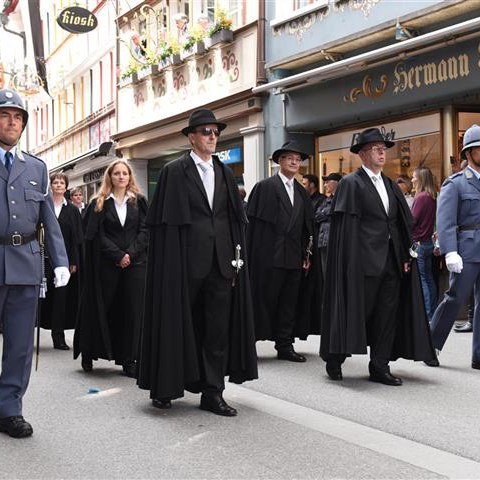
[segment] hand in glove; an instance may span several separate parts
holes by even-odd
[[[449,272],[460,274],[463,268],[463,261],[460,255],[456,252],[450,252],[446,254],[445,259],[446,265]]]
[[[54,283],[56,288],[61,287],[63,287],[67,285],[70,278],[70,273],[68,268],[66,267],[56,267],[54,270],[55,280],[54,278]]]

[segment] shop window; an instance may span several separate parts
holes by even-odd
[[[414,169],[419,166],[428,166],[434,175],[438,189],[442,180],[442,138],[440,130],[440,113],[433,114],[382,125],[372,125],[372,127],[379,127],[384,135],[395,142],[395,146],[387,150],[386,161],[383,172],[393,180],[405,175],[411,178]],[[338,172],[344,175],[351,173],[361,166],[361,161],[359,156],[350,152],[350,147],[355,141],[355,137],[368,126],[364,128],[346,131],[318,138],[319,154],[319,170],[322,176],[334,172]]]

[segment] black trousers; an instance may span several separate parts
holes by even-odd
[[[364,288],[365,314],[367,341],[370,346],[370,361],[377,369],[383,371],[387,370],[392,350],[397,324],[397,313],[399,302],[400,277],[394,252],[391,245],[385,266],[380,276],[364,276]],[[329,354],[326,360],[328,364],[342,364],[347,355],[339,354]]]
[[[197,349],[198,359],[201,371],[201,391],[205,393],[221,393],[225,387],[225,377],[228,365],[230,320],[231,314],[232,279],[228,279],[222,276],[219,269],[215,254],[212,267],[208,275],[202,279],[189,278],[189,292]]]
[[[117,364],[127,365],[138,359],[141,324],[143,313],[146,264],[131,265],[125,269],[112,265],[111,262],[102,261],[100,272],[104,307],[107,316],[114,359]]]
[[[273,268],[270,277],[270,282],[268,287],[265,292],[267,306],[270,318],[275,319],[275,324],[273,327],[273,336],[275,340],[275,349],[280,350],[290,348],[294,341],[293,334],[296,319],[295,315],[301,279],[302,269],[293,269]]]

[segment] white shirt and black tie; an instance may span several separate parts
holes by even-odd
[[[211,157],[208,161],[206,161],[200,158],[195,152],[191,151],[190,155],[194,161],[203,184],[206,192],[209,205],[213,211],[213,206],[215,183],[215,176],[213,162]]]
[[[282,182],[284,185],[286,190],[292,206],[294,205],[294,183],[295,179],[293,178],[289,179],[284,175],[280,172],[278,172],[279,177],[281,178]]]
[[[389,208],[389,200],[387,191],[380,171],[378,175],[363,165],[361,166],[365,171],[371,180],[375,187],[379,195],[384,206],[384,208],[388,216]]]

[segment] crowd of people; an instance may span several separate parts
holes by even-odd
[[[394,181],[383,173],[387,150],[395,144],[373,127],[362,132],[349,150],[360,157],[362,167],[347,176],[334,171],[323,177],[323,194],[316,176],[308,173],[298,182],[300,167],[310,154],[291,139],[271,154],[279,172],[257,183],[246,200],[230,169],[215,156],[218,138],[227,125],[218,121],[209,109],[194,110],[182,131],[192,148],[162,169],[150,206],[140,190],[129,162],[117,159],[108,166],[96,196],[85,206],[82,189],[72,189],[67,201],[68,176],[55,172],[48,183],[46,164],[16,147],[29,115],[16,91],[0,90],[0,263],[0,307],[4,341],[0,389],[0,431],[17,438],[30,436],[34,431],[22,415],[22,400],[30,376],[35,321],[52,332],[53,348],[68,351],[64,330],[74,328],[73,358],[81,357],[81,367],[88,375],[98,359],[113,361],[129,377],[135,378],[139,387],[149,391],[153,407],[167,409],[187,391],[201,394],[200,408],[221,416],[235,417],[238,411],[224,400],[225,376],[237,384],[258,378],[256,341],[272,340],[278,360],[302,363],[308,359],[294,348],[295,340],[320,335],[320,353],[331,381],[342,381],[345,358],[370,351],[369,380],[389,386],[402,386],[402,379],[390,372],[390,362],[399,358],[424,361],[428,366],[439,366],[438,355],[462,306],[468,301],[474,286],[475,303],[479,302],[477,232],[480,226],[480,127],[473,126],[466,132],[462,154],[468,162],[464,170],[446,179],[438,200],[433,173],[424,165],[415,168],[411,178],[403,176]],[[438,289],[434,273],[435,255],[443,254],[450,274],[450,287],[437,307]],[[472,368],[480,369],[480,335],[474,310]],[[37,229],[45,231],[45,243],[37,235]]]

